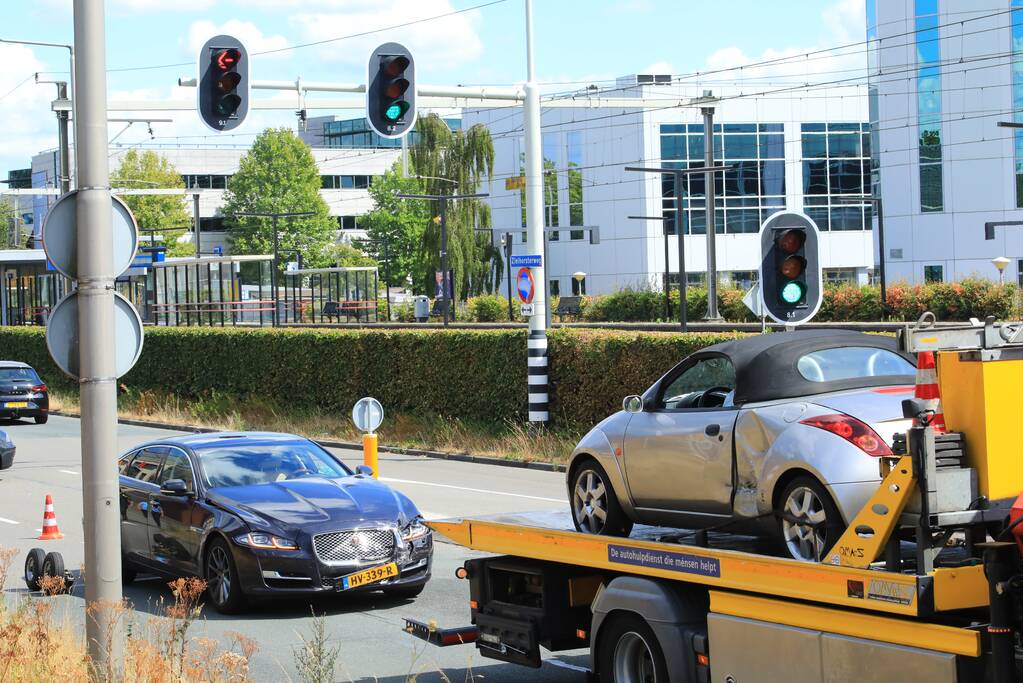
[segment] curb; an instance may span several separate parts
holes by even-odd
[[[381,444],[382,450],[391,453],[445,460],[551,472],[566,472],[566,465],[544,462],[511,460],[490,456],[475,456],[468,453],[450,453],[413,448],[393,447]],[[119,424],[194,433],[214,433],[222,430],[191,425],[184,425],[118,417]],[[361,443],[324,439],[315,439],[317,443],[329,447],[360,451],[362,447]],[[79,419],[81,415],[63,411],[49,411],[51,415]]]

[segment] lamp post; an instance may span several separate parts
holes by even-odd
[[[586,277],[586,272],[576,271],[572,276],[577,284],[578,295],[580,296],[584,295],[583,288],[583,283]]]
[[[995,258],[991,261],[998,271],[999,275],[999,284],[1004,285],[1004,272],[1011,260],[1003,256]]]

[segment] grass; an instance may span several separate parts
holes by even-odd
[[[117,403],[120,417],[185,426],[194,426],[228,430],[261,430],[291,432],[311,438],[359,442],[362,435],[355,427],[348,415],[339,415],[315,409],[284,408],[269,401],[257,399],[239,401],[227,395],[215,393],[196,400],[181,398],[168,392],[126,390],[121,394]],[[398,413],[387,415],[378,433],[382,447],[418,449],[496,457],[519,461],[565,463],[582,434],[581,430],[550,430],[535,432],[518,423],[480,423],[441,417]],[[51,389],[50,396],[51,409],[71,413],[79,411],[77,393]]]

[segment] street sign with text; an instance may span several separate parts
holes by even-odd
[[[519,267],[532,268],[538,268],[542,266],[542,255],[536,254],[523,254],[521,255],[512,255],[510,258],[510,266],[513,268]]]

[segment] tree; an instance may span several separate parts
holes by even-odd
[[[410,150],[411,165],[416,175],[420,176],[427,194],[471,194],[479,191],[485,178],[492,176],[494,164],[494,148],[489,130],[479,123],[466,130],[452,131],[435,113],[419,119],[417,124],[418,142]],[[500,261],[500,249],[492,246],[491,234],[477,232],[475,228],[491,228],[490,207],[480,199],[449,201],[447,213],[448,248],[449,268],[454,272],[456,296],[462,298],[493,290],[495,280],[492,276]],[[430,270],[440,270],[441,227],[437,221],[431,221],[426,224],[421,250],[422,259]],[[430,208],[435,215],[439,212],[439,207]]]
[[[0,249],[7,249],[18,248],[16,237],[20,236],[15,231],[17,224],[17,220],[14,215],[14,208],[12,203],[5,197],[0,197]]]
[[[381,269],[381,276],[389,286],[404,286],[410,277],[412,281],[420,286],[428,279],[427,267],[422,257],[422,246],[424,233],[431,216],[430,208],[426,202],[396,198],[399,193],[413,194],[426,192],[422,181],[414,177],[402,177],[399,161],[394,166],[382,176],[375,178],[369,189],[375,208],[369,213],[359,217],[359,226],[367,230],[369,240],[358,245],[379,262],[384,262],[384,242],[387,241],[387,257],[390,267]]]
[[[135,216],[141,232],[158,231],[167,247],[168,254],[178,256],[194,254],[194,245],[177,241],[189,228],[193,220],[187,210],[184,196],[170,195],[120,195]],[[111,175],[112,186],[134,189],[173,189],[185,187],[184,181],[173,165],[164,157],[152,151],[139,151],[132,149],[123,155],[120,166]]]
[[[320,175],[310,148],[290,128],[265,129],[255,140],[251,148],[241,159],[239,169],[229,180],[223,210],[228,226],[228,235],[233,253],[241,254],[273,254],[272,218],[239,217],[246,212],[275,213],[312,211],[314,215],[306,217],[280,218],[278,224],[280,251],[301,251],[303,263],[311,267],[322,267],[331,264],[331,248],[338,227],[319,191],[321,187]]]
[[[331,265],[335,265],[339,267],[378,267],[378,262],[372,256],[368,255],[355,246],[345,243],[337,243],[330,246],[328,250]]]

